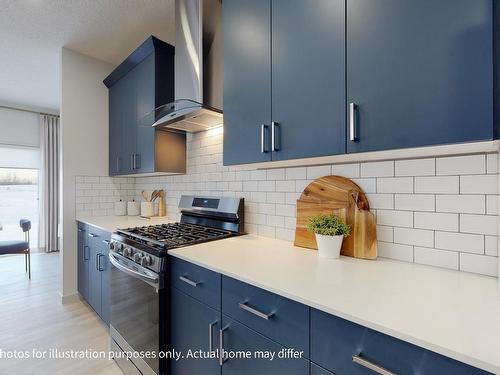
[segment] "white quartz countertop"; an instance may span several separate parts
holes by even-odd
[[[169,254],[182,259],[346,319],[488,371],[500,375],[500,294],[496,278],[388,260],[367,261],[348,258],[337,260],[320,259],[314,251],[295,247],[288,242],[249,235],[237,237],[170,250]]]
[[[137,216],[102,216],[100,217],[78,217],[76,220],[93,226],[101,229],[106,231],[113,232],[119,229],[124,229],[133,227],[142,226],[161,224],[174,222],[166,217],[160,218],[152,218],[148,219]]]

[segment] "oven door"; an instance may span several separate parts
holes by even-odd
[[[116,355],[115,360],[126,374],[138,374],[136,368],[144,375],[159,374],[159,363],[158,354],[160,342],[160,308],[161,304],[160,297],[160,275],[153,272],[114,252],[109,252],[109,260],[112,265],[111,274],[111,323],[110,331],[114,349],[118,345],[122,352],[120,355],[133,353],[133,357],[128,359]],[[148,358],[152,353],[154,354],[154,358]]]

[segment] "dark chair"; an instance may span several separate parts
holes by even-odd
[[[20,219],[20,226],[24,234],[24,241],[20,240],[14,241],[0,241],[0,255],[15,254],[25,254],[25,268],[28,273],[30,280],[31,278],[30,250],[29,241],[29,231],[31,228],[31,221],[24,219]]]

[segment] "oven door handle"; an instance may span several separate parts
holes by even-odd
[[[119,260],[111,253],[109,253],[109,259],[112,264],[117,268],[122,271],[130,275],[141,279],[145,279],[149,282],[154,284],[158,284],[158,277],[135,271],[119,263]]]

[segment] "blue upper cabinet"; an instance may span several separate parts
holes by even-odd
[[[223,2],[224,30],[224,164],[226,165],[289,159],[345,153],[345,0],[259,0],[255,1],[229,0]]]
[[[224,149],[223,157],[225,165],[271,161],[270,142],[271,100],[271,26],[270,22],[271,6],[270,0],[229,0],[223,2],[224,58]]]
[[[347,0],[347,88],[348,104],[353,103],[355,107],[348,111],[349,120],[353,119],[357,141],[348,140],[347,152],[356,152],[391,149],[493,139],[493,107],[492,0]]]
[[[493,0],[328,0],[255,0],[228,0],[224,2],[224,161],[225,165],[284,160],[340,154],[486,140],[494,139],[493,106]]]
[[[155,130],[152,126],[156,119],[155,109],[174,100],[174,47],[154,37],[150,37],[140,46],[103,81],[109,90],[109,175],[128,175],[142,173],[164,172],[181,173],[185,172],[185,163],[177,163],[172,160],[182,160],[182,155],[185,151],[185,134]]]
[[[272,160],[283,160],[339,154],[345,151],[345,0],[272,0],[272,117],[271,132],[275,132],[274,140]]]

